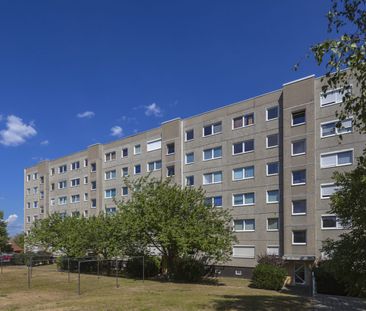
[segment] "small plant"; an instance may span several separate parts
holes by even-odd
[[[282,287],[286,278],[287,273],[284,268],[266,263],[259,263],[255,268],[253,272],[252,281],[252,286],[256,288],[268,289],[275,290],[280,290]]]
[[[196,259],[192,257],[183,257],[185,258],[180,258],[175,261],[174,266],[173,273],[173,277],[175,280],[191,282],[200,282],[207,273],[207,269],[203,261]]]

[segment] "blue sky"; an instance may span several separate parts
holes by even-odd
[[[311,74],[321,75],[324,71],[315,64],[313,60],[304,58],[311,45],[326,38],[326,14],[331,1],[308,0],[206,1],[158,1],[96,1],[90,0],[76,1],[2,0],[0,4],[0,207],[10,219],[9,226],[11,235],[23,229],[23,169],[43,159],[53,159],[82,149],[96,142],[103,143],[157,126],[163,121],[176,117],[185,117],[280,88],[283,83]],[[302,59],[300,70],[294,73],[292,66]]]

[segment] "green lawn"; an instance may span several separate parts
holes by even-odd
[[[151,281],[145,281],[120,278],[120,287],[116,288],[115,278],[102,276],[99,280],[95,275],[81,275],[81,295],[77,295],[77,274],[71,274],[71,283],[67,282],[67,273],[56,272],[52,266],[45,266],[34,268],[31,289],[27,289],[27,270],[23,267],[5,267],[0,275],[0,310],[110,310],[301,310],[312,309],[309,301],[305,298],[280,293],[272,291],[254,289],[248,287],[249,281],[241,279],[220,278],[217,285],[191,284]]]

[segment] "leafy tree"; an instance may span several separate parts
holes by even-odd
[[[13,237],[13,241],[20,247],[24,249],[24,243],[25,237],[24,232],[22,232],[17,234]]]
[[[147,176],[133,180],[125,179],[125,182],[132,194],[131,199],[126,202],[119,202],[119,216],[131,240],[131,251],[148,254],[153,246],[162,254],[163,264],[163,272],[169,275],[173,272],[176,260],[185,256],[196,256],[211,261],[226,261],[230,255],[232,243],[235,239],[230,224],[231,218],[227,210],[205,205],[205,195],[202,189],[197,189],[190,187],[185,187],[172,183],[167,179],[163,181],[151,178]]]
[[[0,211],[0,252],[8,250],[7,249],[8,241],[9,239],[7,231],[7,224],[4,219],[3,220],[4,215],[2,211]]]

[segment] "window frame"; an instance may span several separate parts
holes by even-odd
[[[216,172],[205,173],[201,176],[203,176],[203,180],[202,184],[205,185],[221,184],[223,181],[223,172],[221,171],[214,171]],[[216,173],[220,173],[221,175],[221,180],[220,182],[216,182],[214,181],[214,177]],[[211,175],[212,182],[210,183],[205,183],[205,175]]]
[[[292,245],[307,245],[307,230],[292,230]],[[294,239],[294,233],[296,232],[305,232],[305,242],[295,242]]]
[[[242,167],[233,168],[232,171],[232,181],[237,182],[235,181],[240,181],[244,180],[253,179],[255,178],[255,166],[253,165],[250,166]],[[249,177],[245,177],[245,173],[247,168],[253,168],[253,176]],[[235,170],[242,170],[242,174],[243,178],[237,179],[235,179]]]
[[[291,114],[291,127],[301,126],[302,125],[306,124],[306,109],[300,109],[302,110],[292,111]],[[294,114],[298,114],[303,112],[304,113],[304,117],[305,121],[303,122],[294,124]]]
[[[222,130],[223,124],[222,126],[222,121],[218,121],[210,124],[204,125],[203,124],[202,133],[202,137],[208,137],[220,134],[223,132]],[[215,125],[218,125],[219,123],[221,127],[221,131],[214,133],[214,129]],[[211,134],[205,135],[205,128],[207,127],[211,127]]]
[[[188,142],[194,140],[194,129],[188,129],[190,130],[186,130],[185,133],[185,142]],[[187,138],[188,135],[187,134],[188,132],[192,132],[193,134],[192,133],[192,138],[190,139]]]
[[[300,139],[292,141],[291,142],[291,156],[293,157],[297,156],[306,155],[306,151],[307,147],[306,142],[306,138],[302,138],[304,139]],[[300,153],[296,153],[295,155],[294,150],[294,145],[295,143],[299,143],[300,142],[304,142],[305,144],[305,151]]]
[[[291,186],[297,186],[306,185],[307,179],[307,170],[305,169],[298,169],[296,170],[292,170],[291,173]],[[305,182],[298,183],[294,183],[294,172],[299,172],[301,171],[305,171]]]
[[[279,217],[270,217],[266,218],[266,231],[271,232],[278,232],[280,228],[280,222]],[[269,222],[270,218],[271,220],[276,219],[277,221],[277,229],[270,229],[269,226]]]
[[[185,163],[186,165],[190,165],[194,163],[195,161],[194,152],[192,151],[193,152],[189,152],[185,153]],[[191,155],[193,156],[193,161],[189,162],[187,161],[188,157],[186,156]]]
[[[218,146],[210,148],[204,149],[202,152],[202,161],[209,161],[218,159],[222,159],[223,152],[221,144],[220,146]],[[214,156],[215,152],[215,149],[221,149],[221,155],[220,157],[216,157]],[[205,159],[205,151],[211,151],[211,158],[207,159]]]
[[[256,249],[255,245],[243,245],[236,244],[232,245],[232,258],[236,258],[251,259],[255,259],[256,255]],[[248,248],[253,249],[253,253],[254,253],[253,257],[249,257],[237,256],[234,255],[234,248]]]
[[[338,218],[336,214],[322,214],[321,217],[321,230],[344,230],[345,228],[341,225],[339,217]],[[323,224],[323,217],[335,217],[336,223],[336,227],[324,227]]]
[[[320,185],[320,198],[323,199],[321,200],[330,199],[330,196],[324,197],[322,193],[322,186],[334,186],[336,189],[337,187],[335,183],[323,183],[321,184]],[[335,192],[338,191],[337,189]]]
[[[268,107],[266,109],[266,122],[274,120],[277,120],[279,117],[279,105],[274,106]],[[268,116],[268,112],[270,109],[274,109],[272,108],[276,108],[277,112],[277,117],[269,119]]]
[[[232,143],[232,155],[235,156],[243,154],[251,153],[255,151],[255,141],[253,137],[252,139],[244,140],[246,141],[241,141],[234,143]],[[245,151],[245,144],[250,141],[253,141],[253,150]],[[239,153],[234,153],[234,152],[235,147],[233,146],[237,144],[242,144],[242,149],[243,151]]]
[[[255,218],[249,218],[245,219],[233,219],[232,223],[233,225],[233,231],[236,232],[255,232],[256,227],[256,223]],[[243,230],[236,230],[235,227],[235,221],[241,221],[243,225]],[[246,229],[246,221],[254,221],[254,229]]]
[[[354,148],[348,148],[350,149],[346,149],[328,152],[322,153],[320,153],[320,168],[323,169],[339,167],[345,166],[349,166],[354,164]],[[351,150],[352,156],[351,163],[340,164],[338,163],[339,161],[338,154],[348,152],[350,152]],[[331,166],[323,166],[322,163],[322,156],[328,156],[332,155],[336,155],[336,164]]]
[[[279,189],[274,189],[270,190],[266,190],[266,203],[269,204],[278,204],[280,201],[280,193]],[[273,192],[274,191],[278,192],[277,193],[278,200],[276,201],[269,201],[269,192]]]
[[[298,216],[307,215],[307,200],[305,199],[295,199],[291,201],[291,215],[294,216]],[[297,213],[294,212],[294,202],[296,201],[305,201],[305,212]]]
[[[134,155],[140,155],[142,152],[141,148],[141,144],[137,144],[135,145],[134,146]],[[137,149],[138,147],[138,151],[136,151]]]
[[[337,136],[345,135],[353,133],[353,116],[349,117],[344,120],[335,120],[325,121],[320,123],[320,138],[325,138]],[[343,127],[339,128],[336,126],[338,122],[342,123],[347,121],[351,121],[352,125],[351,127],[351,131],[342,133],[339,133],[339,130],[342,129],[342,128]],[[334,129],[335,127],[335,133],[330,135],[323,135],[323,131],[322,126],[329,124],[333,124],[331,123],[335,123]]]
[[[279,170],[280,172],[279,165],[280,165],[279,161],[275,161],[273,162],[267,162],[266,165],[266,176],[275,176],[279,175]],[[274,164],[272,163],[277,163],[277,173],[271,174],[268,173],[268,165],[270,164]]]
[[[239,193],[233,193],[232,196],[232,205],[233,207],[250,206],[254,206],[256,203],[256,194],[253,190],[253,192]],[[253,194],[253,203],[245,203],[245,195],[248,194]],[[235,204],[235,196],[237,195],[241,195],[243,198],[243,204]]]
[[[232,130],[235,130],[248,127],[255,125],[255,114],[254,112],[250,112],[250,113],[243,114],[235,117],[232,117]],[[253,117],[253,123],[248,125],[245,125],[246,116],[247,117],[252,115]],[[242,126],[238,127],[234,127],[234,120],[241,118],[242,122]]]
[[[117,196],[117,192],[116,188],[108,188],[110,189],[105,189],[104,192],[104,199],[111,199]],[[114,197],[112,194],[111,196],[107,196],[107,192],[113,191],[114,189]]]
[[[279,133],[272,133],[274,134],[270,134],[266,136],[266,149],[270,149],[274,148],[279,147]],[[275,136],[277,137],[277,144],[272,146],[270,146],[268,145],[269,139],[269,137],[272,137]]]

